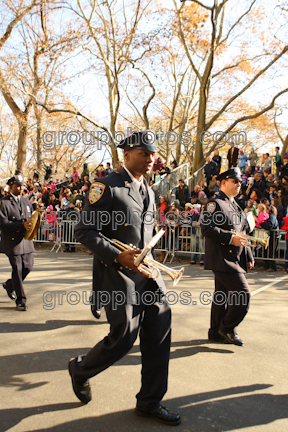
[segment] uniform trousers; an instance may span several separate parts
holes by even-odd
[[[6,281],[6,286],[7,292],[12,293],[14,290],[16,294],[16,304],[26,304],[26,296],[24,291],[23,282],[27,275],[29,274],[33,267],[34,259],[33,253],[26,253],[28,254],[16,255],[7,255],[9,259],[10,263],[12,267],[12,277]]]
[[[219,330],[225,333],[233,333],[238,325],[244,318],[248,311],[251,295],[249,286],[244,274],[240,273],[214,271],[215,279],[215,290],[211,310],[211,326],[209,330],[209,337],[212,338],[218,335],[218,330]]]
[[[77,378],[85,380],[90,378],[98,374],[122,358],[132,347],[136,339],[139,331],[142,366],[142,376],[140,392],[136,395],[137,401],[137,407],[142,410],[150,410],[158,407],[160,402],[167,390],[168,367],[171,341],[171,313],[170,306],[163,300],[161,303],[132,305],[117,305],[117,310],[113,310],[112,304],[105,306],[106,315],[110,326],[110,332],[103,340],[98,343],[88,352],[86,356],[80,356],[72,361],[71,366],[72,372]]]

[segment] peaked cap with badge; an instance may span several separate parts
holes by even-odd
[[[127,137],[121,141],[120,142],[117,147],[123,149],[124,151],[134,149],[134,148],[153,152],[157,152],[156,142],[158,138],[158,137],[154,132],[150,130],[145,130],[147,131],[134,132],[131,136]]]
[[[234,179],[238,180],[242,182],[241,172],[239,168],[237,167],[233,167],[222,173],[217,176],[216,180],[221,181],[223,180]]]
[[[23,185],[24,183],[23,184],[23,179],[22,175],[18,174],[20,175],[16,175],[12,177],[8,180],[6,184],[9,186],[11,186],[15,184],[18,185]]]

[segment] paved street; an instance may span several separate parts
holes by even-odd
[[[104,313],[99,321],[95,320],[85,302],[91,288],[92,268],[92,256],[83,253],[67,254],[60,252],[56,254],[41,250],[36,253],[34,269],[25,282],[28,312],[17,312],[12,302],[1,287],[0,294],[0,316],[1,350],[0,358],[1,382],[0,431],[100,432],[155,431],[169,431],[171,427],[163,425],[152,420],[138,417],[134,414],[135,396],[139,389],[141,365],[138,339],[130,353],[113,366],[91,380],[93,399],[88,405],[82,405],[74,395],[66,363],[71,357],[84,353],[110,331]],[[199,266],[185,265],[185,274],[175,289],[168,275],[164,277],[171,295],[170,300],[178,300],[182,291],[189,291],[192,297],[189,306],[178,302],[172,306],[173,318],[173,328],[168,391],[163,404],[180,412],[183,421],[176,431],[211,432],[234,431],[283,432],[288,430],[287,334],[288,290],[288,276],[282,270],[274,274],[256,270],[249,273],[248,278],[253,294],[250,311],[237,331],[245,343],[243,348],[227,344],[212,344],[207,340],[210,312],[209,294],[213,292],[213,275]],[[7,256],[0,254],[0,283],[4,282],[10,275],[10,267]],[[70,291],[77,291],[81,300],[75,306],[78,297]],[[177,268],[180,264],[175,261],[170,267]]]

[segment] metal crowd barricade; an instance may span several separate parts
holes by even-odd
[[[199,255],[199,263],[204,264],[205,246],[205,239],[202,235],[200,226],[193,226],[184,224],[176,228],[166,226],[166,232],[167,239],[166,243],[168,248],[165,259],[170,255],[171,256],[170,263],[172,263],[175,255],[182,255],[189,256],[192,263],[197,261],[197,255]],[[287,243],[286,240],[286,231],[277,230],[269,231],[261,229],[255,229],[251,235],[252,236],[261,239],[266,239],[268,234],[270,237],[270,241],[267,249],[262,245],[258,243],[252,249],[255,260],[271,260],[284,263],[285,261]]]
[[[163,261],[164,265],[170,253],[169,248],[169,243],[168,245],[169,239],[169,228],[167,227],[165,227],[165,233],[159,241],[157,245],[154,247],[154,251],[159,252],[165,252],[165,256]],[[173,260],[172,258],[171,261]],[[173,257],[174,259],[174,256]]]
[[[54,244],[55,237],[51,235],[54,232],[55,228],[52,224],[48,224],[47,220],[44,220],[44,214],[42,214],[39,229],[37,233],[37,234],[33,240],[34,242],[43,243],[49,243],[53,242]],[[54,245],[53,248],[54,250]]]
[[[193,226],[184,224],[176,227],[165,225],[165,234],[160,240],[154,249],[157,252],[165,252],[164,264],[169,257],[172,264],[175,255],[182,255],[190,257],[191,262],[196,263],[198,254],[200,264],[204,264],[205,246],[205,239],[202,235],[200,226]],[[82,245],[75,238],[74,231],[76,223],[69,220],[65,220],[58,218],[54,224],[47,223],[42,216],[39,230],[33,241],[41,243],[54,243],[51,252],[55,249],[57,254],[62,244],[71,245]],[[251,235],[257,238],[267,238],[267,234],[270,235],[270,241],[267,250],[261,244],[257,244],[253,249],[253,253],[255,260],[272,260],[284,263],[285,259],[287,246],[286,235],[286,231],[277,230],[269,231],[256,228]]]
[[[161,180],[153,185],[152,188],[155,194],[155,200],[158,205],[160,200],[160,196],[166,196],[170,201],[169,196],[171,192],[173,195],[173,189],[179,185],[179,179],[184,179],[184,181],[187,179],[189,166],[188,164],[183,164],[171,171],[171,173],[167,175],[162,176]]]
[[[265,238],[270,235],[270,239],[268,248],[266,250],[264,247],[258,248],[253,248],[253,251],[255,259],[267,260],[271,260],[279,262],[285,262],[286,250],[286,231],[277,230],[269,231],[271,232],[261,229],[255,228],[254,233],[253,231],[253,236],[259,238]]]
[[[62,244],[76,245],[80,245],[80,243],[76,241],[74,234],[75,223],[68,220],[63,220],[63,215],[60,216],[55,213],[57,217],[52,221],[49,217],[49,213],[44,213],[41,218],[40,226],[37,234],[33,241],[40,243],[53,243],[53,248],[52,246],[51,253],[56,247],[56,253],[58,252]]]
[[[189,187],[190,191],[193,191],[196,185],[199,184],[200,180],[205,180],[204,169],[205,165],[204,165],[189,177],[187,179],[187,183]]]

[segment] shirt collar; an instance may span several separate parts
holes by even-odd
[[[224,191],[221,192],[228,198],[231,203],[235,202],[234,201],[234,198],[233,197],[229,197]]]
[[[143,190],[146,190],[145,184],[143,180],[143,175],[142,178],[140,181],[136,179],[130,171],[124,166],[124,168],[136,186],[139,191],[141,184],[143,188]]]
[[[15,200],[16,202],[20,202],[20,196],[21,195],[17,196],[12,193],[11,194]]]

